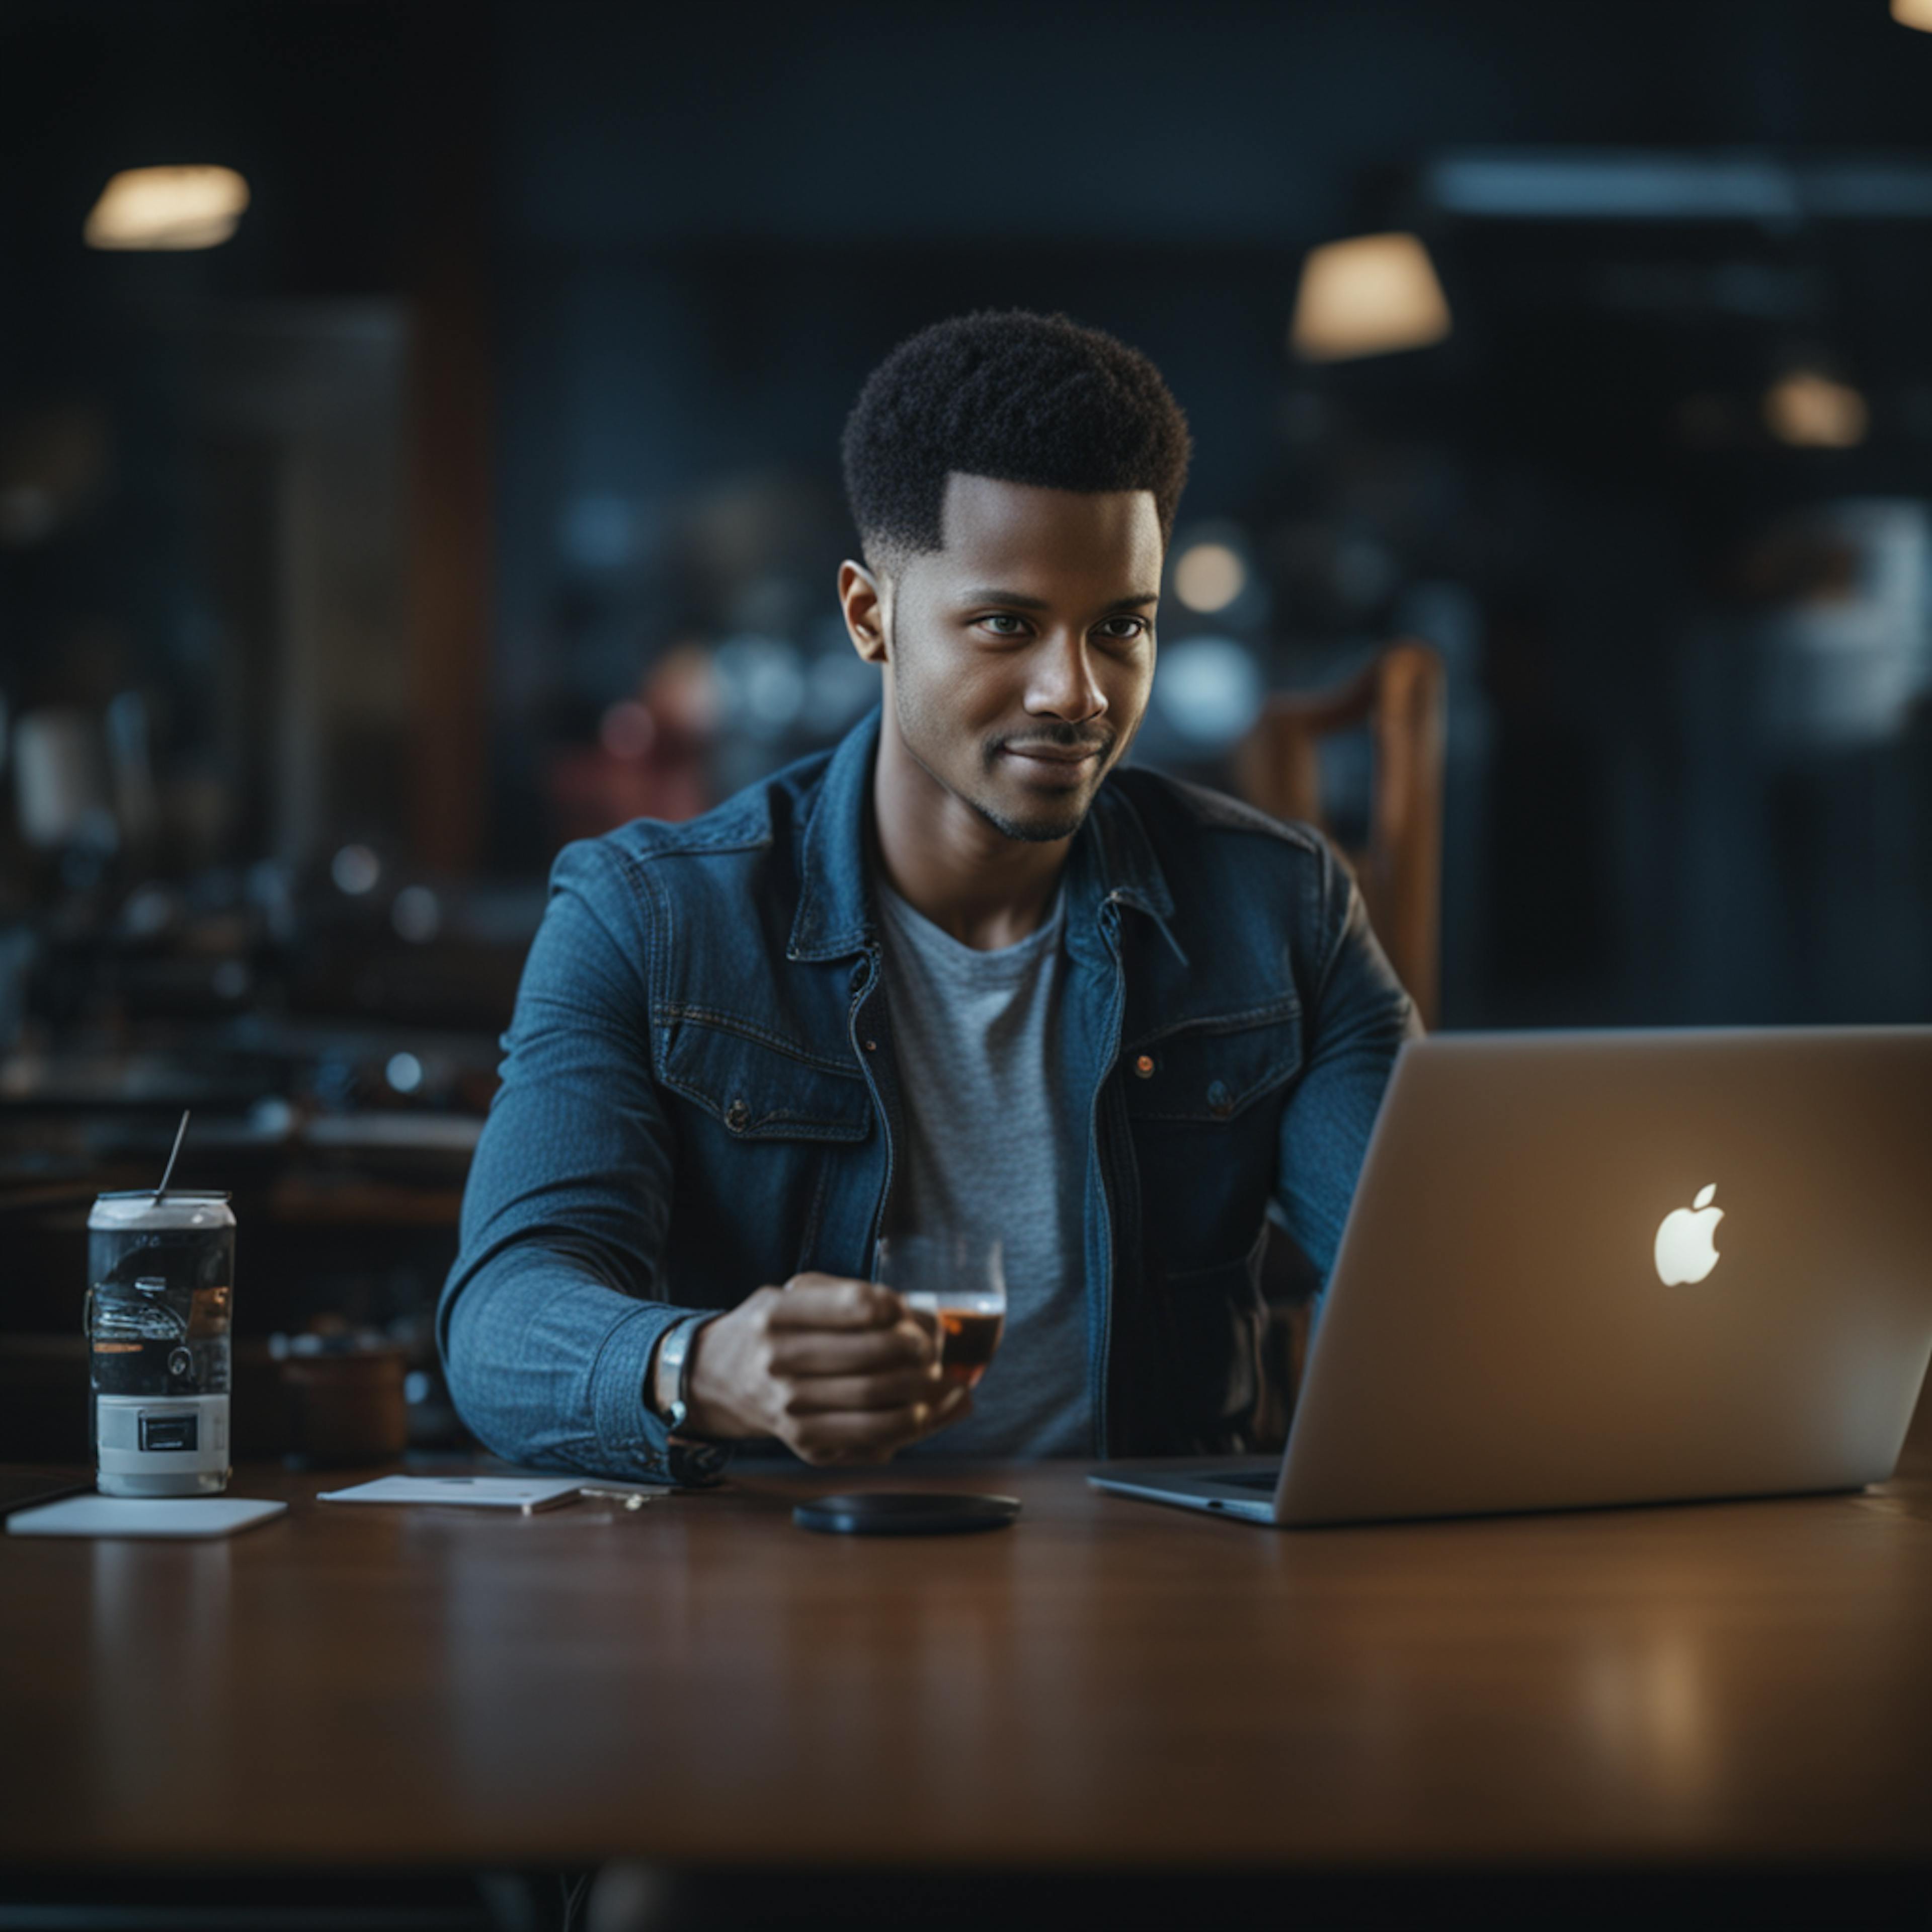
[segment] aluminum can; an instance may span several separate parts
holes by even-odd
[[[225,1192],[145,1191],[100,1195],[89,1216],[89,1276],[83,1318],[89,1353],[91,1428],[100,1492],[130,1498],[218,1494],[230,1480],[230,1324],[236,1222]]]

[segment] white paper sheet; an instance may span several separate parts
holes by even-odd
[[[335,1502],[469,1506],[530,1512],[557,1505],[575,1497],[584,1479],[400,1475],[387,1477],[345,1490],[320,1493],[319,1500]]]
[[[285,1513],[285,1502],[224,1496],[195,1498],[122,1498],[96,1493],[71,1497],[50,1504],[16,1512],[5,1520],[8,1534],[26,1536],[200,1538],[225,1537]]]

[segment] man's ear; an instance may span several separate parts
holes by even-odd
[[[848,632],[860,657],[869,664],[880,664],[887,661],[890,619],[890,586],[862,564],[848,560],[841,565],[838,576],[838,595]]]

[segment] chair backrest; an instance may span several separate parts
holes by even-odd
[[[1324,691],[1274,694],[1235,754],[1235,784],[1244,798],[1273,815],[1313,823],[1334,838],[1322,813],[1321,740],[1338,733],[1366,728],[1372,745],[1372,771],[1366,845],[1354,850],[1336,844],[1357,878],[1374,930],[1427,1028],[1438,1021],[1445,676],[1441,656],[1426,644],[1402,640],[1387,647],[1358,676]]]

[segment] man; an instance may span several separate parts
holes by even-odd
[[[882,706],[844,740],[683,825],[641,820],[563,852],[522,984],[500,1090],[474,1164],[440,1330],[452,1393],[487,1444],[514,1460],[645,1476],[701,1474],[731,1442],[777,1440],[809,1462],[878,1461],[928,1442],[945,1455],[1141,1454],[1243,1448],[1262,1390],[1256,1258],[1271,1204],[1320,1269],[1331,1261],[1393,1057],[1414,1023],[1345,873],[1320,838],[1203,790],[1121,766],[1149,702],[1162,567],[1190,451],[1186,422],[1154,366],[1116,340],[1066,321],[1014,312],[942,322],[902,344],[868,381],[844,431],[845,476],[866,561],[842,565],[838,590],[851,642],[881,672]],[[1001,1240],[1010,1296],[1006,1336],[976,1396],[943,1390],[930,1327],[872,1278],[878,1237],[902,1230]]]

